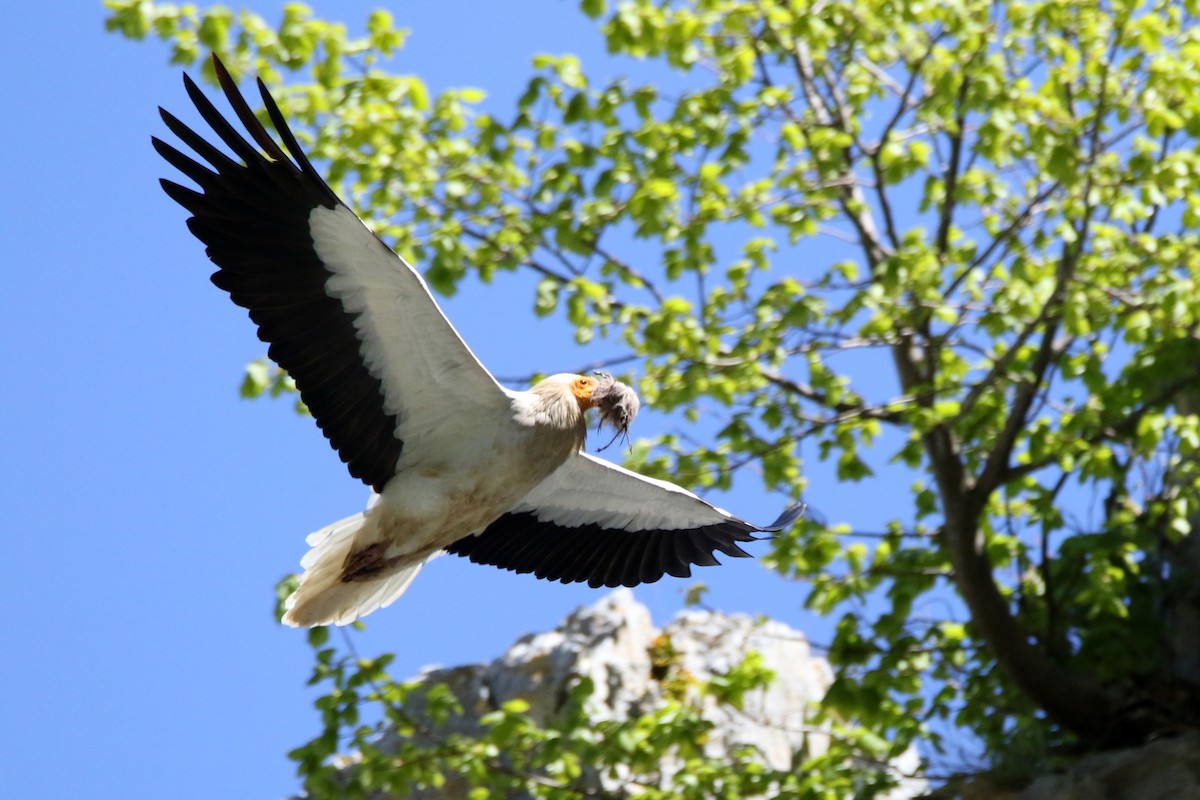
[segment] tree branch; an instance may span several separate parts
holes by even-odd
[[[956,129],[950,136],[950,152],[949,161],[943,174],[944,197],[935,238],[935,248],[939,258],[944,259],[947,253],[949,236],[957,203],[956,194],[965,133],[966,111],[965,105],[966,95],[970,85],[969,73],[963,77],[956,99],[955,125]]]
[[[795,381],[771,369],[763,368],[759,372],[767,381],[786,391],[814,402],[841,415],[874,419],[895,424],[901,424],[905,421],[901,412],[878,406],[872,406],[861,403],[832,402],[826,394],[809,385]],[[887,405],[909,402],[909,398],[900,398]],[[829,420],[830,424],[836,420]]]

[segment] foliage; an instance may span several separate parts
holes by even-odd
[[[175,63],[195,64],[206,50],[280,88],[279,67],[311,74],[280,89],[283,108],[349,201],[444,293],[470,274],[486,281],[498,270],[531,270],[539,276],[533,311],[566,318],[581,343],[602,336],[638,361],[642,402],[695,419],[715,407],[723,425],[710,442],[665,438],[634,450],[633,468],[695,486],[725,487],[752,464],[768,490],[801,493],[801,441],[862,493],[897,466],[912,474],[911,498],[882,532],[809,519],[775,542],[769,562],[781,573],[808,582],[807,605],[840,618],[830,654],[838,676],[824,704],[829,715],[876,731],[896,754],[917,739],[939,748],[944,724],[973,731],[995,757],[1008,752],[1030,764],[1057,745],[1131,742],[1200,718],[1200,675],[1184,649],[1200,635],[1181,609],[1197,600],[1189,582],[1199,438],[1195,283],[1200,266],[1200,31],[1195,0],[950,0],[943,3],[817,0],[581,1],[613,53],[652,77],[596,80],[574,56],[537,56],[526,90],[508,116],[481,109],[482,93],[468,88],[432,96],[417,77],[389,75],[378,64],[404,42],[386,12],[373,12],[360,39],[291,5],[276,28],[251,13],[111,0],[110,26],[135,39],[152,34],[171,43]],[[969,619],[912,612],[956,590]]]
[[[770,677],[753,657],[705,686],[690,679],[690,687],[644,715],[624,720],[593,719],[587,703],[595,688],[587,677],[577,681],[556,717],[544,722],[534,719],[526,702],[515,700],[484,716],[478,725],[464,720],[458,699],[444,684],[398,683],[387,672],[391,654],[367,660],[329,645],[329,629],[319,628],[309,632],[316,662],[310,683],[322,686],[323,694],[316,702],[324,726],[321,734],[289,754],[298,764],[308,794],[315,797],[410,796],[416,791],[461,793],[468,788],[470,798],[521,796],[540,798],[626,797],[626,791],[651,800],[764,796],[794,799],[848,797],[889,787],[893,778],[877,765],[847,771],[842,750],[798,755],[797,769],[772,769],[749,747],[728,759],[705,756],[705,743],[712,724],[700,714],[707,696],[724,703],[762,686]],[[689,681],[675,666],[666,680]],[[363,709],[379,711],[378,719],[364,722]],[[349,759],[337,756],[343,750],[355,754]]]
[[[294,380],[284,371],[264,356],[247,364],[239,392],[244,399],[255,399],[265,395],[275,398],[287,393],[295,394],[295,408],[298,413],[306,415],[310,412],[299,398]]]

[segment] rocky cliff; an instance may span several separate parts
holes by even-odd
[[[1200,800],[1200,734],[1189,733],[1152,742],[1143,746],[1088,755],[1060,773],[1040,776],[1023,788],[1000,787],[987,774],[959,779],[933,793],[930,800]]]
[[[528,703],[528,715],[543,726],[561,713],[573,686],[586,677],[595,685],[588,706],[589,718],[596,721],[633,719],[661,706],[682,685],[701,685],[739,665],[750,651],[757,652],[776,680],[746,696],[739,710],[705,695],[694,695],[713,728],[706,741],[707,755],[719,758],[748,746],[757,750],[764,765],[780,770],[795,769],[802,760],[821,755],[829,745],[827,729],[812,722],[812,708],[833,679],[827,661],[813,654],[803,634],[777,622],[699,610],[685,610],[659,630],[629,590],[618,590],[591,606],[577,609],[554,630],[524,636],[491,663],[425,670],[417,679],[423,685],[445,684],[465,711],[437,728],[438,738],[450,733],[482,733],[481,718],[514,699]],[[986,774],[958,778],[930,792],[926,782],[914,776],[920,766],[915,751],[909,751],[890,765],[899,785],[887,800],[922,797],[940,800],[1200,800],[1200,735],[1189,733],[1133,749],[1090,755],[1059,774],[1041,776],[1022,788],[998,785]],[[469,786],[453,779],[437,790],[405,795],[418,800],[457,800],[467,797]],[[620,777],[593,774],[586,777],[611,796],[623,796]],[[400,739],[392,732],[378,742],[381,751],[395,750]],[[420,690],[408,706],[414,715],[422,714]],[[356,769],[354,754],[341,761],[346,770]]]
[[[641,715],[658,706],[671,691],[671,679],[682,675],[699,685],[740,665],[749,651],[757,652],[776,678],[765,688],[748,693],[739,709],[699,695],[704,717],[715,725],[706,741],[707,754],[718,758],[749,745],[757,750],[768,767],[785,770],[795,767],[801,759],[822,754],[829,745],[826,729],[811,722],[813,704],[821,697],[832,679],[829,663],[812,653],[804,635],[780,623],[702,610],[684,610],[660,630],[653,625],[648,609],[636,602],[630,590],[618,590],[591,606],[575,610],[556,630],[524,636],[491,663],[427,670],[418,677],[421,682],[447,684],[464,710],[462,717],[452,717],[443,730],[472,734],[481,730],[478,719],[516,698],[529,704],[529,715],[540,723],[553,719],[580,678],[590,678],[595,687],[587,708],[593,720],[619,720]],[[910,751],[893,765],[901,786],[889,796],[893,800],[917,796],[924,791],[925,782],[908,776],[919,767],[915,751]],[[428,797],[466,798],[467,787],[451,782]],[[592,776],[605,790],[620,790],[619,782],[610,777]],[[395,735],[380,742],[382,750],[396,746]],[[663,667],[664,653],[669,653],[670,668]]]

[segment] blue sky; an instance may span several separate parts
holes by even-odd
[[[298,565],[306,533],[361,509],[368,493],[345,470],[310,420],[294,416],[288,403],[238,400],[241,366],[264,351],[244,313],[207,282],[211,266],[184,225],[185,213],[160,192],[156,179],[171,172],[150,148],[150,134],[167,135],[156,113],[159,103],[179,113],[188,107],[179,76],[159,42],[132,43],[104,33],[99,3],[8,3],[0,16],[8,35],[0,59],[5,77],[0,148],[5,183],[0,199],[5,285],[0,298],[0,424],[5,444],[0,457],[0,615],[7,631],[0,671],[0,796],[18,798],[278,798],[298,787],[286,752],[318,732],[307,680],[311,659],[302,633],[277,626],[271,614],[275,581]],[[575,607],[599,599],[600,593],[443,558],[433,563],[398,604],[372,617],[356,645],[363,654],[393,650],[401,678],[428,666],[490,659],[523,633],[550,628]],[[392,68],[422,76],[434,91],[455,86],[482,86],[496,110],[511,108],[537,52],[574,52],[602,76],[623,68],[606,62],[602,40],[572,4],[555,0],[391,3],[394,16],[414,33]],[[529,280],[502,275],[491,288],[468,285],[443,308],[475,351],[499,376],[567,369],[589,361],[559,322],[534,320]],[[769,614],[825,638],[801,608],[804,588],[778,579],[754,561],[742,560],[696,574],[711,587],[710,603],[725,610]],[[809,498],[831,520],[862,511],[862,490],[836,489],[828,466],[818,465]],[[752,521],[770,522],[787,501],[747,487],[719,501]],[[661,624],[680,608],[689,581],[667,580],[635,591]],[[360,3],[323,3],[317,8],[357,26],[370,8]],[[647,436],[682,422],[647,414],[634,433]],[[278,6],[258,2],[254,7],[274,19]],[[872,513],[884,517],[882,498],[871,498]],[[514,333],[495,337],[498,318]]]

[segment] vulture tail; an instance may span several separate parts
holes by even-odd
[[[427,559],[367,574],[349,573],[353,561],[349,558],[356,541],[363,541],[358,535],[369,525],[370,517],[360,513],[334,523],[308,536],[306,542],[311,548],[300,562],[304,569],[298,589],[286,599],[283,623],[295,627],[312,627],[324,625],[347,625],[380,608],[388,606],[404,593]]]

